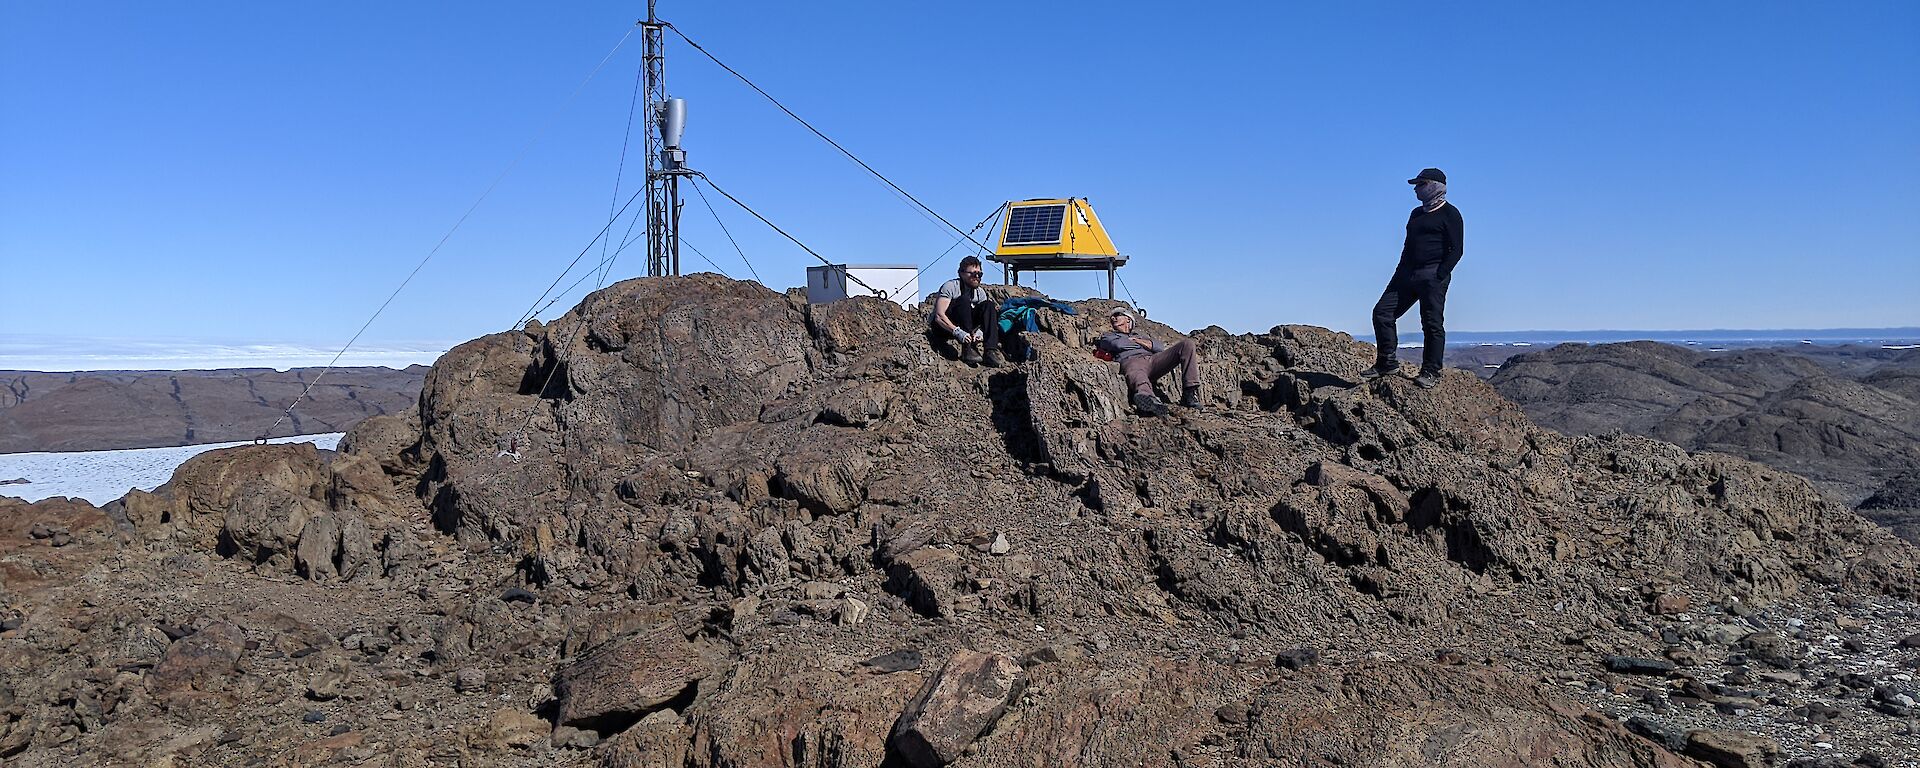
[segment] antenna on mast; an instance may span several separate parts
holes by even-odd
[[[681,147],[686,115],[685,99],[667,98],[664,81],[664,23],[657,19],[656,0],[648,0],[648,17],[640,23],[644,29],[643,87],[645,94],[645,114],[647,118],[646,151],[648,277],[680,275],[680,249],[679,222],[681,206],[678,189],[680,179],[693,173],[685,165],[686,153]]]

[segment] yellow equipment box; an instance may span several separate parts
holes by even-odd
[[[1128,257],[1118,252],[1086,198],[1055,198],[1007,202],[996,251],[988,258],[1005,266],[1011,284],[1018,285],[1020,271],[1103,270],[1108,273],[1109,299],[1113,294],[1114,270],[1127,262]]]

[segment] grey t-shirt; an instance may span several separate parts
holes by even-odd
[[[965,291],[959,278],[955,278],[944,282],[935,294],[936,298],[942,296],[956,300],[961,299]],[[968,306],[991,300],[983,284],[972,289],[971,294],[965,302]]]
[[[926,305],[929,323],[938,325],[934,319],[937,308],[937,298],[944,296],[963,307],[970,307],[978,303],[992,301],[984,286],[973,288],[971,299],[965,300],[961,298],[964,291],[960,279],[956,278],[947,281],[934,293],[930,295]]]

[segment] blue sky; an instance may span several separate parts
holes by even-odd
[[[1090,196],[1118,245],[1136,260],[1121,272],[1137,301],[1175,327],[1248,331],[1296,321],[1360,332],[1396,257],[1412,196],[1404,180],[1425,165],[1444,168],[1467,223],[1467,249],[1448,304],[1451,329],[1867,327],[1915,325],[1920,253],[1912,226],[1920,205],[1920,3],[1629,2],[1617,3],[723,3],[665,0],[661,14],[957,224],[970,225],[1007,198]],[[362,341],[457,340],[505,329],[606,221],[640,49],[637,33],[571,102],[567,97],[644,12],[644,3],[102,3],[12,1],[0,10],[0,333],[342,343],[536,135],[540,138]],[[956,239],[671,36],[669,90],[690,100],[689,162],[830,257],[851,263],[929,262]],[[760,274],[777,289],[801,284],[811,258],[718,199],[713,200]],[[737,278],[748,272],[696,196],[685,211],[686,239]],[[1064,298],[1091,296],[1101,284],[1090,274],[1043,277],[1040,287]],[[616,278],[644,271],[638,248],[614,266]],[[639,158],[630,154],[621,199],[632,191]]]

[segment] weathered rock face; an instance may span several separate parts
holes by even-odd
[[[333,457],[292,445],[212,452],[184,466],[169,485],[113,507],[127,528],[124,570],[34,593],[5,682],[47,701],[20,747],[41,755],[204,755],[210,746],[170,746],[156,733],[187,709],[134,698],[107,721],[62,702],[112,689],[107,668],[145,679],[159,655],[137,616],[114,622],[117,651],[57,618],[99,599],[151,601],[150,627],[239,627],[238,685],[183,699],[219,712],[256,708],[231,750],[426,763],[726,766],[1021,765],[1451,764],[1605,766],[1683,765],[1670,749],[1583,708],[1553,676],[1573,666],[1604,673],[1605,658],[1659,659],[1654,602],[1732,627],[1731,614],[1809,595],[1913,596],[1916,551],[1786,474],[1636,436],[1570,437],[1540,429],[1485,384],[1456,371],[1430,392],[1401,379],[1360,384],[1372,349],[1324,329],[1285,326],[1257,336],[1195,331],[1206,407],[1155,420],[1132,414],[1115,367],[1084,352],[1107,302],[1086,302],[1030,339],[1040,359],[1013,368],[969,369],[929,350],[921,317],[876,299],[813,306],[753,285],[705,275],[618,283],[552,323],[476,340],[450,351],[428,375],[417,420],[369,419]],[[67,687],[19,686],[29,667],[63,670]],[[299,605],[299,622],[265,607]]]

